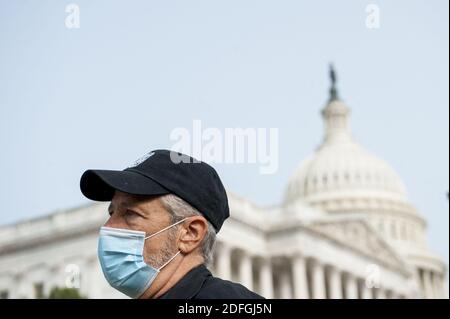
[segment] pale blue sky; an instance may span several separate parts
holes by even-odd
[[[431,248],[449,261],[449,211],[446,193],[449,185],[448,0],[424,1],[323,1],[246,0],[208,1],[75,1],[81,9],[81,29],[65,29],[65,7],[70,1],[18,1],[0,0],[0,136],[2,177],[0,181],[0,224],[10,223],[86,203],[79,190],[79,177],[86,168],[122,169],[150,149],[171,147],[169,135],[174,127],[192,127],[192,119],[200,119],[205,127],[278,127],[280,135],[280,169],[276,175],[259,175],[257,165],[215,165],[227,188],[262,205],[279,204],[290,175],[296,167],[322,140],[323,128],[319,112],[326,101],[328,92],[327,63],[333,60],[337,68],[341,95],[352,109],[352,129],[356,139],[368,149],[390,163],[404,180],[412,202],[429,222],[428,236]],[[381,11],[381,29],[367,30],[365,6],[370,3],[378,4]]]

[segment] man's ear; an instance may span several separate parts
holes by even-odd
[[[181,231],[179,237],[179,250],[184,254],[188,254],[194,251],[201,243],[206,234],[208,228],[206,219],[202,216],[192,216],[187,219],[182,225]]]

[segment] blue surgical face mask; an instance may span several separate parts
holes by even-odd
[[[162,232],[182,222],[188,218],[185,218],[147,237],[145,232],[124,229],[105,227],[101,227],[98,245],[98,256],[102,270],[106,279],[111,286],[119,291],[132,298],[137,298],[143,294],[150,286],[155,279],[160,270],[173,260],[180,252],[179,251],[160,267],[155,268],[145,263],[143,253],[145,240],[157,235]]]

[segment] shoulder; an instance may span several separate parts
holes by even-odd
[[[197,299],[263,299],[263,297],[251,291],[245,287],[243,285],[226,280],[221,279],[216,277],[210,276],[203,284],[201,288],[195,297]]]

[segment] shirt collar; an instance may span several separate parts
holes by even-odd
[[[161,295],[159,299],[192,299],[196,295],[197,295],[207,278],[213,276],[210,272],[202,263],[201,265],[197,266],[192,269],[181,279],[171,288],[165,293]]]

